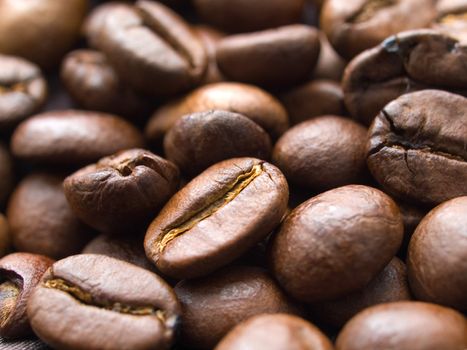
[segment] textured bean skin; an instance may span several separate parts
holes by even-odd
[[[277,226],[285,212],[288,198],[288,187],[285,178],[277,168],[270,164],[254,158],[234,158],[216,164],[204,171],[172,197],[147,229],[145,240],[145,251],[149,259],[153,261],[162,273],[178,279],[198,277],[207,274],[232,261],[260,241]]]
[[[359,185],[349,185],[325,192],[308,200],[292,211],[283,222],[280,230],[273,240],[270,254],[273,273],[281,285],[291,296],[306,302],[317,302],[335,299],[362,288],[372,280],[395,255],[402,241],[403,233],[402,217],[395,203],[387,195],[373,188]]]

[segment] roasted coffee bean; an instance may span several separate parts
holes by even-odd
[[[269,315],[260,315],[253,317],[241,323],[228,333],[217,346],[214,350],[242,350],[253,349],[288,350],[333,350],[332,342],[316,327],[310,323],[296,316],[281,314],[271,314]]]
[[[260,241],[278,225],[286,209],[288,198],[288,187],[285,178],[277,168],[270,164],[254,158],[234,158],[214,165],[206,170],[175,194],[161,211],[148,228],[145,239],[145,251],[149,259],[153,261],[161,272],[171,277],[182,279],[202,276],[212,272],[232,261]]]
[[[335,327],[342,327],[345,323],[359,312],[369,307],[379,304],[391,302],[410,300],[411,296],[407,278],[407,270],[405,264],[397,258],[393,258],[387,266],[367,285],[361,290],[338,299],[330,301],[313,304],[309,306],[310,314],[315,318],[322,322]]]
[[[346,66],[346,62],[337,54],[330,44],[326,36],[323,32],[319,32],[320,42],[320,54],[313,75],[313,79],[320,79],[333,80],[340,83]]]
[[[273,157],[274,163],[281,169],[288,180],[294,184],[316,190],[321,191],[349,184],[362,182],[367,171],[365,161],[365,146],[367,131],[364,127],[349,119],[336,116],[322,116],[299,124],[289,130],[279,139],[274,148]]]
[[[467,215],[467,196],[452,199],[433,209],[422,221],[417,228],[410,242],[408,254],[409,281],[412,290],[418,299],[453,307],[462,311],[467,312]]]
[[[8,151],[0,141],[0,206],[4,204],[5,201],[10,193],[13,186],[14,179],[13,162],[10,155]]]
[[[404,228],[404,237],[402,245],[398,255],[405,260],[407,253],[408,246],[411,238],[415,230],[423,218],[425,217],[429,210],[424,206],[416,205],[416,204],[399,201],[396,201],[401,212],[403,218]]]
[[[51,164],[61,164],[80,165],[96,161],[101,158],[112,154],[120,150],[143,146],[142,136],[136,128],[124,120],[116,116],[95,112],[72,110],[56,111],[40,114],[30,118],[19,125],[12,136],[11,147],[14,156],[27,161]]]
[[[4,256],[10,248],[11,240],[8,223],[4,215],[0,213],[0,257]]]
[[[467,67],[464,63],[467,59],[467,46],[462,44],[455,39],[431,30],[418,30],[398,34],[387,39],[380,45],[364,52],[351,61],[347,67],[344,75],[342,84],[346,106],[352,116],[368,126],[385,105],[401,95],[419,90],[433,88],[467,95]]]
[[[178,283],[174,289],[181,303],[183,312],[182,317],[181,342],[190,348],[205,349],[211,349],[234,327],[240,322],[252,316],[267,313],[297,313],[299,309],[280,289],[276,283],[265,270],[255,267],[239,266],[224,269],[206,277],[195,280],[185,280]]]
[[[431,204],[436,204],[458,196],[467,195],[467,151],[465,146],[467,142],[467,98],[439,90],[425,90],[401,96],[387,105],[375,119],[369,131],[369,140],[367,148],[369,169],[377,181],[389,192],[400,198]]]
[[[467,321],[462,315],[451,309],[432,304],[417,302],[398,302],[374,306],[363,311],[350,320],[339,335],[336,344],[336,350],[363,350],[386,349],[411,350],[459,350],[467,348]]]
[[[338,83],[330,80],[314,80],[301,86],[294,88],[281,96],[281,101],[284,105],[289,115],[291,124],[294,125],[315,117],[326,115],[345,115],[346,113],[342,89]]]
[[[0,336],[7,338],[12,338],[25,337],[31,335],[32,333],[26,313],[26,306],[33,289],[39,282],[44,272],[53,264],[53,260],[41,255],[25,253],[13,253],[0,259]]]
[[[320,20],[322,27],[334,48],[339,54],[347,59],[351,59],[361,52],[378,44],[384,39],[401,31],[427,27],[436,16],[436,0],[366,0],[347,2],[339,0],[328,0],[323,7]]]
[[[106,23],[106,17],[113,14],[114,9],[121,8],[128,10],[129,8],[131,11],[131,5],[129,2],[117,1],[111,1],[109,2],[105,2],[100,4],[93,9],[86,18],[82,26],[82,34],[87,40],[88,46],[95,49],[99,48],[100,37],[102,32],[105,27]]]
[[[177,167],[172,163],[148,151],[140,149],[133,149],[119,152],[96,163],[83,168],[66,178],[63,186],[65,195],[74,213],[86,223],[99,231],[111,233],[132,231],[146,227],[154,216],[178,188],[179,182],[179,172]]]
[[[229,36],[221,40],[217,46],[216,57],[219,68],[224,75],[232,80],[268,87],[282,87],[302,82],[309,78],[318,60],[320,49],[318,30],[305,25],[297,24],[258,32]]]
[[[193,27],[193,29],[200,39],[204,46],[208,61],[206,72],[202,80],[201,84],[208,84],[221,82],[227,80],[220,71],[217,64],[216,57],[216,47],[218,43],[226,34],[220,32],[213,28],[205,25],[198,25]]]
[[[12,0],[5,0],[0,2],[0,53],[20,56],[47,68],[52,68],[72,45],[79,34],[79,29],[88,6],[88,0],[69,0],[65,1],[47,0],[29,0],[25,3]]]
[[[132,118],[137,118],[142,116],[149,115],[151,104],[148,99],[142,97],[137,94],[124,83],[120,79],[104,55],[98,51],[90,50],[77,50],[68,54],[64,59],[61,70],[61,78],[67,90],[79,106],[86,109],[117,114]]]
[[[63,177],[44,173],[32,173],[24,178],[19,184],[13,193],[8,204],[7,214],[13,245],[17,250],[45,255],[56,259],[80,252],[82,248],[91,237],[91,230],[83,225],[69,207],[62,189]]]
[[[184,115],[199,112],[205,112],[211,110],[224,110],[239,113],[249,118],[259,125],[269,133],[272,139],[276,139],[287,129],[288,125],[287,113],[281,103],[266,91],[251,85],[227,82],[223,83],[212,84],[199,88],[182,98],[174,101],[160,108],[154,113],[146,127],[146,136],[150,141],[155,142],[161,141],[162,137],[175,123],[179,119]]]
[[[143,246],[143,237],[128,237],[121,235],[117,235],[101,234],[96,237],[85,246],[82,251],[83,254],[97,254],[104,255],[130,263],[148,270],[155,270],[154,266],[146,257]]]
[[[467,44],[467,2],[464,0],[439,0],[437,4],[437,11],[438,15],[435,21],[431,25],[431,27],[446,34],[447,35],[455,38],[465,45]]]
[[[34,64],[18,57],[2,55],[0,53],[0,130],[8,130],[23,120],[39,110],[45,101],[47,93],[47,84],[39,68]],[[1,11],[1,3],[0,5],[0,13]]]
[[[271,149],[271,141],[269,135],[258,125],[247,117],[233,112],[215,110],[211,111],[190,114],[180,118],[164,137],[164,151],[168,159],[176,163],[185,174],[196,175],[210,166],[225,159],[248,156],[266,160],[270,159]]]
[[[194,5],[197,12],[205,21],[224,30],[232,32],[247,32],[275,27],[299,21],[304,4],[304,0],[257,0],[253,1],[245,0],[195,0]]]
[[[339,298],[362,289],[386,266],[397,252],[403,238],[403,224],[399,210],[392,199],[377,189],[360,185],[350,185],[331,190],[310,199],[292,211],[286,218],[277,234],[273,239],[271,250],[271,265],[275,276],[284,289],[292,296],[300,300],[311,303]]]
[[[45,273],[42,280],[30,297],[27,310],[33,330],[40,338],[54,348],[67,349],[107,350],[128,349],[169,349],[172,343],[180,312],[180,306],[172,289],[157,275],[128,263],[101,255],[74,255],[57,262]]]
[[[99,39],[95,43],[106,55],[118,74],[134,88],[142,92],[153,95],[172,95],[187,90],[201,81],[207,66],[207,57],[202,43],[183,18],[159,2],[143,0],[138,0],[132,7],[120,6],[108,9],[108,13],[104,16],[105,24],[100,32]]]

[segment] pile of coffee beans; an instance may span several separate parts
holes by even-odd
[[[0,0],[0,350],[467,350],[467,0]]]

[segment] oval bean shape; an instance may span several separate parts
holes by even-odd
[[[13,155],[21,159],[33,162],[60,164],[71,164],[78,165],[96,161],[103,157],[124,149],[143,147],[143,138],[139,131],[125,120],[116,116],[102,113],[73,110],[64,110],[44,113],[30,118],[19,125],[12,136],[11,147]]]
[[[109,350],[132,349],[136,350],[151,349],[170,349],[180,313],[180,306],[172,289],[159,276],[139,267],[104,255],[83,254],[69,257],[55,263],[45,274],[40,284],[30,297],[27,310],[34,332],[44,341],[54,348],[64,349]]]
[[[235,158],[215,164],[202,173],[171,198],[148,228],[145,239],[145,251],[149,259],[153,261],[162,273],[175,278],[191,278],[205,275],[232,261],[262,239],[275,228],[280,221],[286,209],[288,198],[288,186],[284,176],[275,166],[254,158]]]

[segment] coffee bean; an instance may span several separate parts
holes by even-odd
[[[339,298],[363,288],[388,264],[399,248],[403,235],[402,219],[396,204],[385,194],[374,188],[358,185],[350,185],[331,190],[310,199],[292,211],[287,217],[273,240],[271,248],[271,265],[275,276],[284,289],[292,296],[300,300],[311,303]]]
[[[407,278],[407,272],[405,264],[397,258],[393,258],[387,266],[367,285],[361,290],[338,299],[330,301],[313,304],[309,307],[310,313],[314,317],[327,324],[336,327],[342,327],[345,323],[359,312],[369,307],[379,304],[399,301],[410,300],[411,296]]]
[[[351,115],[356,119],[367,125],[371,124],[374,118],[386,104],[404,94],[420,90],[433,88],[467,95],[467,68],[464,63],[467,58],[467,45],[462,44],[455,39],[432,30],[418,30],[400,33],[387,39],[377,47],[364,52],[351,61],[347,67],[344,75],[342,84],[346,106]]]
[[[320,45],[318,31],[311,27],[297,24],[258,32],[229,36],[221,40],[217,46],[216,57],[219,68],[224,75],[232,80],[268,87],[282,87],[302,82],[310,77],[319,57]]]
[[[466,230],[467,224],[467,196],[452,199],[433,209],[421,222],[417,228],[410,242],[408,254],[409,279],[412,290],[418,299],[448,306],[467,312],[467,234]]]
[[[168,158],[178,165],[184,174],[196,175],[210,166],[225,159],[248,156],[266,160],[270,159],[271,149],[271,141],[269,135],[257,124],[243,115],[226,111],[215,110],[206,112],[189,114],[179,119],[166,135],[164,139],[164,151]]]
[[[51,350],[51,348],[41,341],[37,339],[30,339],[8,340],[0,337],[0,348],[3,350]]]
[[[424,206],[417,205],[412,203],[403,202],[399,200],[400,201],[396,201],[401,212],[403,218],[404,228],[404,237],[403,242],[399,251],[398,256],[405,260],[406,258],[409,243],[414,232],[417,227],[423,218],[425,217],[429,210]]]
[[[328,0],[323,7],[320,22],[322,27],[333,46],[339,54],[349,60],[361,52],[378,44],[387,37],[402,31],[427,27],[436,16],[436,0],[368,0],[353,2],[345,2],[338,0]]]
[[[146,258],[143,246],[143,237],[133,237],[134,235],[132,232],[132,237],[128,237],[120,235],[100,234],[92,240],[83,248],[82,253],[85,254],[98,254],[103,255],[124,261],[155,272],[155,266]]]
[[[270,164],[254,158],[236,158],[215,164],[199,175],[173,196],[148,228],[145,239],[145,251],[149,259],[153,261],[161,272],[171,277],[182,279],[202,276],[214,271],[232,261],[260,241],[278,225],[286,209],[288,197],[288,187],[285,178],[277,168]]]
[[[13,193],[8,204],[7,217],[14,246],[17,250],[45,255],[56,259],[80,252],[82,248],[91,237],[91,230],[83,225],[74,214],[69,207],[62,189],[63,177],[44,173],[32,173],[24,178],[19,184]]]
[[[117,114],[132,118],[142,117],[140,115],[149,115],[151,104],[148,99],[142,97],[123,83],[109,63],[106,57],[100,52],[91,50],[76,50],[68,54],[64,59],[61,70],[61,78],[66,88],[78,105],[86,109]]]
[[[224,269],[206,277],[195,280],[184,280],[176,285],[175,291],[181,303],[183,311],[182,317],[181,342],[187,346],[199,349],[211,349],[238,323],[252,316],[264,313],[295,313],[299,311],[297,307],[279,288],[276,283],[264,269],[242,266]]]
[[[0,213],[0,257],[2,257],[6,254],[10,247],[11,243],[11,238],[10,236],[8,223],[4,215]]]
[[[45,113],[37,115],[21,123],[15,131],[12,137],[11,146],[13,155],[21,159],[32,162],[79,165],[96,161],[101,158],[112,154],[120,150],[143,146],[142,136],[138,130],[126,121],[118,117],[102,113],[73,110],[64,110]]]
[[[0,53],[20,56],[47,68],[52,68],[72,45],[79,33],[80,26],[88,6],[88,0],[69,0],[65,2],[52,0],[28,0],[26,6],[19,6],[17,1],[1,1],[0,6]]]
[[[310,323],[296,316],[282,314],[261,315],[255,316],[241,323],[237,326],[216,346],[215,350],[236,350],[257,349],[266,348],[272,350],[281,350],[285,349],[294,350],[304,350],[308,349],[319,350],[333,350],[332,342],[316,327]]]
[[[47,84],[39,68],[34,64],[18,57],[3,55],[0,54],[0,130],[9,130],[17,124],[31,115],[38,111],[45,101],[47,93]]]
[[[290,90],[281,96],[281,101],[284,105],[289,115],[290,123],[294,125],[312,118],[325,115],[345,115],[346,113],[342,90],[339,83],[328,80],[314,80],[305,84]]]
[[[363,311],[348,322],[337,338],[336,350],[354,350],[393,349],[407,350],[420,349],[426,350],[455,349],[463,349],[467,347],[467,321],[462,315],[451,309],[432,304],[417,302],[398,302],[374,306]]]
[[[25,253],[13,253],[0,259],[0,336],[7,338],[15,338],[28,336],[32,334],[28,318],[26,314],[26,305],[34,287],[38,284],[44,272],[53,264],[53,260],[41,255]]]
[[[291,183],[316,190],[325,190],[348,184],[362,182],[366,174],[365,153],[365,145],[367,130],[362,126],[346,118],[335,116],[321,116],[299,124],[289,130],[279,139],[274,148],[273,157],[274,163],[280,168]]]
[[[33,330],[41,339],[54,348],[69,349],[136,349],[169,349],[172,343],[180,311],[180,306],[172,289],[159,277],[151,272],[119,260],[100,255],[74,255],[57,262],[46,272],[40,284],[30,297],[27,310]]]
[[[375,119],[369,131],[369,140],[367,148],[369,169],[377,181],[389,192],[403,199],[432,204],[436,204],[458,196],[467,195],[467,152],[465,146],[467,142],[467,99],[461,96],[437,90],[426,90],[401,96],[387,105]]]
[[[140,149],[132,149],[117,153],[109,157],[104,158],[93,164],[79,170],[65,179],[63,187],[65,195],[74,213],[86,223],[97,230],[110,233],[121,232],[130,232],[146,226],[158,211],[178,188],[179,180],[179,172],[177,167],[172,163],[147,151]]]
[[[3,205],[5,201],[10,193],[13,186],[14,179],[13,162],[9,153],[6,147],[0,141],[0,205]]]
[[[160,3],[155,1],[139,0],[131,7],[120,6],[109,9],[109,13],[104,17],[105,23],[96,42],[97,47],[104,52],[120,76],[137,90],[153,95],[172,95],[187,90],[200,82],[206,69],[207,59],[202,43],[182,17]]]
[[[304,4],[304,0],[257,0],[253,1],[243,0],[195,0],[194,5],[197,12],[205,21],[224,30],[237,32],[239,31],[246,32],[280,26],[298,21]]]
[[[242,114],[252,120],[268,132],[272,139],[276,139],[288,128],[288,122],[287,113],[281,103],[271,95],[265,91],[252,85],[237,83],[227,82],[223,83],[211,84],[194,90],[189,94],[182,98],[174,101],[160,108],[153,114],[146,127],[146,137],[152,142],[160,142],[165,133],[174,125],[176,121],[184,115],[199,112],[205,112],[211,110],[224,110]]]

